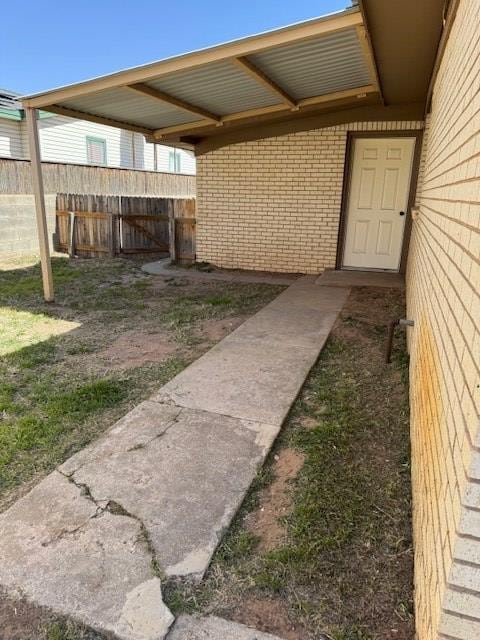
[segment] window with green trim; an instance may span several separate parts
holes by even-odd
[[[102,138],[87,136],[86,138],[87,158],[87,163],[95,165],[107,165],[106,140]]]
[[[181,156],[177,149],[173,149],[169,151],[169,171],[175,173],[181,173]]]

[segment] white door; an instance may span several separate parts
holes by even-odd
[[[349,193],[346,211],[346,230],[344,248],[343,267],[398,271],[400,265],[415,143],[415,138],[359,138],[354,140],[353,160]]]

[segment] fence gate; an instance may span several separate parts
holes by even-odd
[[[55,250],[68,252],[70,256],[98,256],[155,252],[170,252],[173,260],[186,263],[195,261],[195,200],[166,198],[103,196],[68,194],[57,194],[56,231],[54,240]]]
[[[118,222],[119,198],[115,196],[94,196],[71,194],[58,194],[56,201],[56,231],[54,239],[55,250],[68,252],[70,256],[76,255],[86,257],[114,255],[118,254]]]
[[[160,199],[141,197],[123,197],[121,201],[121,210],[119,218],[120,234],[120,249],[122,253],[131,253],[169,251],[169,227],[165,199]]]

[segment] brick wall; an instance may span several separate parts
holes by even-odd
[[[220,267],[289,272],[317,273],[335,266],[347,134],[349,130],[370,130],[374,131],[422,128],[423,122],[372,122],[344,125],[233,145],[199,157],[197,164],[197,260],[210,262]]]
[[[475,640],[480,639],[480,370],[480,96],[479,92],[480,4],[477,0],[461,0],[434,88],[431,115],[427,123],[417,199],[419,215],[414,219],[407,274],[407,315],[416,322],[409,336],[411,359],[410,383],[411,389],[412,466],[414,508],[416,616],[418,640],[444,639]]]

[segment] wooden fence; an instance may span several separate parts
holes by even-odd
[[[166,198],[190,198],[195,196],[196,184],[196,176],[140,170],[92,166],[62,163],[42,162],[42,168],[45,193],[80,193],[126,195],[137,196],[141,195],[160,196]],[[0,194],[33,194],[30,161],[22,160],[6,158],[0,158]]]
[[[170,245],[169,250],[172,261],[182,264],[188,264],[195,261],[196,204],[194,199],[182,200],[182,205],[174,207],[174,211],[169,215],[169,231]]]
[[[74,255],[90,257],[126,253],[170,252],[173,260],[182,263],[194,262],[195,256],[195,200],[187,199],[57,194],[55,245],[55,249]]]

